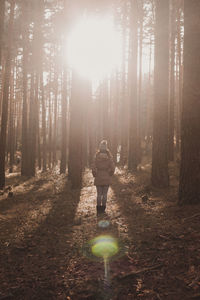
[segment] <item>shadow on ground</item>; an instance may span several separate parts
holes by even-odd
[[[53,190],[47,191],[45,196],[45,192],[43,189],[43,199],[39,199],[41,205],[39,214],[32,218],[32,223],[28,220],[29,224],[23,224],[24,220],[20,219],[17,225],[24,232],[21,236],[19,231],[15,232],[18,236],[10,238],[10,241],[1,245],[0,281],[1,280],[0,298],[4,299],[35,299],[39,300],[52,299],[66,299],[66,287],[63,287],[63,275],[71,256],[76,254],[72,253],[71,244],[71,240],[73,228],[73,223],[78,203],[80,199],[80,191],[71,191],[69,185],[65,179],[65,184],[57,194],[53,194]],[[8,206],[12,206],[12,202],[27,201],[27,196],[34,191],[29,189],[28,193],[25,193],[22,200],[20,195],[9,201]],[[40,181],[36,188],[39,189],[44,182]],[[45,208],[48,203],[48,209]],[[24,211],[25,215],[28,211]],[[45,209],[41,206],[44,205]]]
[[[122,277],[124,281],[121,287],[122,295],[127,290],[136,297],[148,300],[165,299],[169,300],[190,299],[195,297],[199,294],[191,288],[194,274],[190,271],[193,267],[196,269],[200,262],[200,257],[194,249],[196,248],[197,236],[199,236],[199,230],[192,225],[188,228],[188,223],[184,222],[183,216],[185,216],[189,213],[176,205],[176,199],[172,201],[170,195],[172,188],[164,190],[157,190],[153,189],[145,178],[149,174],[141,171],[132,175],[122,171],[122,173],[114,177],[112,187],[116,197],[116,200],[124,217],[124,221],[128,228],[129,244],[129,257],[137,271],[134,271],[127,276]],[[189,207],[190,214],[194,214],[195,210],[200,208]],[[141,195],[148,194],[148,199],[143,201]],[[135,287],[132,281],[133,279],[137,281]],[[196,284],[197,292],[200,289]],[[121,299],[126,299],[124,295]]]
[[[45,300],[49,299],[72,300],[103,300],[107,299],[118,300],[141,299],[149,300],[164,299],[168,300],[191,299],[199,294],[199,277],[200,253],[196,244],[200,237],[198,226],[198,207],[191,209],[189,217],[186,210],[176,207],[176,203],[168,201],[168,191],[154,191],[149,187],[148,174],[142,171],[132,175],[122,171],[113,177],[112,191],[110,190],[107,213],[97,217],[95,208],[96,192],[91,179],[90,171],[86,177],[86,184],[81,191],[72,191],[66,178],[60,176],[43,178],[31,186],[27,186],[28,190],[21,191],[8,201],[8,207],[6,211],[6,199],[3,200],[1,208],[7,218],[0,219],[1,224],[0,267],[0,299],[16,299]],[[109,234],[118,238],[127,248],[122,255],[110,263],[111,279],[111,290],[107,294],[107,289],[104,285],[104,263],[84,254],[84,245],[97,236],[102,234]],[[102,221],[108,221],[110,226],[103,228],[98,225]],[[148,193],[148,200],[144,203],[141,197],[143,192]]]

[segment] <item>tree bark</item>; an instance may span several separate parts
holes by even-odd
[[[44,8],[43,4],[43,0],[38,0],[33,3],[34,5],[34,22],[32,48],[32,55],[31,82],[30,99],[29,122],[29,141],[28,145],[29,149],[29,154],[28,161],[29,163],[28,176],[35,176],[36,170],[36,165],[37,151],[36,153],[37,147],[37,130],[39,125],[38,108],[38,91],[40,67],[38,58],[38,54],[41,58],[42,51],[41,34],[41,30],[42,20]]]
[[[163,188],[168,187],[169,183],[168,166],[168,96],[169,74],[169,37],[168,39],[169,31],[169,0],[160,0],[156,2],[156,16],[155,39],[155,62],[154,97],[154,106],[153,129],[153,136],[152,159],[152,165],[151,182],[154,187]]]
[[[53,131],[53,143],[52,147],[53,157],[53,165],[54,167],[57,163],[57,131],[58,131],[57,127],[58,107],[58,70],[56,69],[54,73],[54,106],[54,114]]]
[[[170,34],[171,32],[170,39],[170,88],[169,108],[169,144],[168,151],[169,149],[168,155],[169,161],[173,161],[174,159],[174,130],[175,118],[174,114],[175,96],[175,77],[174,73],[175,59],[175,12],[174,14],[175,8],[174,1],[171,0],[170,11]]]
[[[199,85],[200,81],[200,41],[199,37],[200,27],[199,17],[200,13],[200,2],[197,0],[184,0],[184,60],[183,99],[182,105],[181,128],[181,159],[180,174],[179,197],[179,204],[191,204],[200,203],[200,100],[200,89]]]
[[[22,12],[24,28],[23,33],[23,55],[22,62],[23,68],[22,66],[23,72],[23,99],[22,120],[22,147],[21,168],[21,175],[24,176],[28,174],[28,156],[27,158],[28,153],[27,132],[27,119],[28,115],[27,98],[27,75],[28,55],[28,45],[29,41],[28,34],[28,25],[29,27],[28,20],[28,12],[29,12],[25,3],[23,5],[23,12]]]
[[[85,94],[84,93],[83,79],[78,76],[74,71],[72,75],[72,92],[70,104],[70,121],[69,144],[69,160],[68,164],[69,178],[71,182],[73,188],[80,188],[82,183],[82,174],[83,160],[82,162],[83,154],[83,130],[84,126],[83,121],[83,106]]]
[[[129,113],[129,103],[127,87],[127,33],[128,29],[127,31],[128,24],[127,20],[128,6],[126,1],[125,0],[122,4],[122,19],[121,23],[122,29],[122,52],[123,50],[122,60],[121,81],[120,102],[121,110],[120,108],[121,114],[120,112],[121,125],[120,140],[121,138],[120,164],[123,166],[127,164],[128,160],[128,141],[129,131],[128,133],[129,125],[129,118],[127,117]]]
[[[180,151],[180,134],[181,136],[180,130],[180,126],[181,126],[180,122],[181,116],[182,98],[183,78],[183,74],[182,55],[182,48],[181,29],[181,19],[182,5],[182,1],[184,0],[182,0],[177,4],[181,5],[178,7],[177,26],[177,69],[178,77],[178,95],[176,103],[176,151],[179,155]]]
[[[137,71],[138,49],[138,39],[137,35],[138,29],[138,23],[137,4],[137,0],[132,0],[131,17],[131,22],[130,53],[130,62],[129,60],[130,65],[129,72],[130,79],[129,85],[130,83],[130,95],[129,124],[129,145],[128,166],[129,170],[133,170],[133,171],[137,169],[138,159],[138,151],[137,153],[138,147],[138,114],[137,83]]]
[[[42,112],[42,141],[43,139],[42,148],[42,169],[44,173],[46,170],[47,159],[46,154],[47,150],[46,143],[47,145],[46,138],[46,111],[45,98],[44,91],[43,74],[43,70],[41,70],[40,79],[41,98]]]
[[[48,111],[48,124],[49,122],[48,131],[48,166],[50,170],[52,167],[52,152],[53,148],[52,141],[52,107],[51,90],[51,71],[50,73],[49,90],[49,99],[48,103],[49,101],[48,108],[49,108]]]
[[[1,0],[0,3],[0,66],[2,65],[1,60],[2,62],[2,57],[3,41],[4,26],[5,12],[5,0]]]
[[[111,105],[112,109],[111,122],[111,151],[115,162],[116,164],[119,159],[117,156],[117,149],[119,142],[119,105],[120,101],[119,92],[119,86],[118,73],[116,73],[111,79]]]
[[[9,119],[8,138],[8,145],[7,145],[9,156],[9,173],[12,173],[13,171],[14,160],[15,142],[15,136],[14,117],[14,78],[14,69],[13,67],[12,78],[11,80],[10,78],[10,92],[9,115]]]
[[[142,90],[143,68],[142,64],[143,60],[143,22],[144,22],[143,17],[144,19],[143,11],[144,7],[143,6],[143,0],[139,2],[141,2],[141,4],[139,16],[139,23],[140,21],[139,30],[140,33],[139,38],[139,70],[138,89],[138,150],[137,148],[138,163],[141,163],[142,157],[141,140],[142,142]]]
[[[37,126],[36,122],[37,118],[36,116],[37,112],[37,104],[35,95],[34,91],[35,87],[35,74],[34,70],[32,70],[31,77],[31,81],[30,100],[29,121],[28,140],[28,159],[27,164],[28,162],[28,167],[27,174],[25,175],[31,176],[35,176],[35,172],[36,154],[36,134]]]
[[[3,91],[2,108],[1,126],[0,139],[0,146],[1,144],[0,151],[0,189],[3,189],[5,185],[5,154],[6,150],[7,132],[8,113],[9,91],[10,82],[11,70],[11,61],[12,59],[11,46],[13,31],[14,13],[15,1],[11,1],[10,15],[9,20],[8,34],[9,38],[7,50],[6,60],[5,71],[5,75]]]
[[[63,75],[63,83],[62,100],[62,104],[61,102],[62,110],[62,117],[61,115],[62,121],[62,131],[61,136],[62,134],[61,149],[61,157],[60,170],[60,174],[64,174],[66,172],[67,156],[67,73],[66,66],[64,66]]]

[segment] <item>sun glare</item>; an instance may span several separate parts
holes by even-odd
[[[83,18],[75,27],[71,32],[67,41],[67,51],[68,53],[67,58],[70,65],[73,68],[83,76],[94,80],[98,80],[106,76],[110,75],[112,71],[119,67],[121,63],[121,41],[120,34],[116,31],[114,27],[111,19],[107,18],[103,19],[95,18]]]

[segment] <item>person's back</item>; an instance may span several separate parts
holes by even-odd
[[[101,212],[100,211],[104,212],[106,207],[108,189],[111,182],[111,177],[114,173],[115,168],[112,156],[108,148],[107,147],[107,141],[103,140],[100,144],[99,149],[95,156],[94,162],[92,170],[93,176],[95,177],[94,181],[94,185],[96,185],[97,191],[97,212]]]

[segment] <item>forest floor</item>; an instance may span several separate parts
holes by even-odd
[[[7,185],[12,185],[14,194],[11,198],[5,194],[0,196],[0,299],[33,300],[59,299],[74,300],[85,299],[89,300],[108,299],[116,300],[137,299],[167,299],[171,300],[188,299],[200,299],[200,205],[181,207],[177,206],[178,172],[174,166],[170,166],[171,185],[169,189],[161,190],[153,189],[150,184],[150,164],[144,164],[136,174],[130,174],[124,169],[117,169],[113,179],[112,185],[109,190],[106,214],[96,215],[96,190],[93,184],[93,179],[90,170],[85,171],[83,186],[80,191],[71,190],[67,178],[56,173],[40,173],[33,179],[21,178],[18,172],[7,176]],[[94,238],[103,235],[110,235],[118,240],[119,251],[109,263],[110,271],[110,281],[104,279],[104,266],[103,259],[94,257],[90,248]]]

